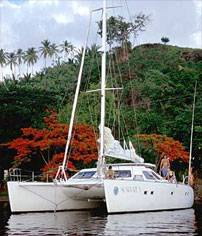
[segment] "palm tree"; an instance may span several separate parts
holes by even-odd
[[[21,73],[20,70],[20,65],[21,65],[24,54],[23,50],[22,49],[18,49],[16,53],[18,66],[19,70],[19,77]]]
[[[39,57],[38,57],[36,49],[33,47],[29,48],[28,48],[23,57],[25,63],[26,61],[27,65],[27,75],[28,73],[28,68],[31,64],[32,68],[32,73],[31,73],[33,76],[33,66],[37,61]]]
[[[24,74],[24,72],[22,78],[20,78],[20,80],[22,84],[26,84],[30,82],[32,78],[32,77],[31,73],[28,73]]]
[[[16,52],[10,52],[12,53],[8,53],[7,59],[7,63],[10,67],[11,72],[12,74],[13,79],[14,77],[14,75],[13,70],[17,64],[17,57],[15,53]]]
[[[75,56],[75,62],[79,65],[81,62],[83,52],[84,48],[82,46],[81,48],[77,50],[77,54]]]
[[[92,44],[90,48],[87,48],[87,53],[88,53],[90,57],[95,57],[96,54],[99,54],[99,50],[101,47],[100,46],[96,44]]]
[[[54,64],[57,56],[58,58],[58,53],[60,52],[57,45],[54,43],[50,45],[50,50],[49,54],[52,59],[53,56],[54,60],[53,58]]]
[[[6,65],[7,61],[7,52],[4,51],[4,49],[0,49],[0,59],[1,73],[1,77],[3,81],[3,67]]]
[[[70,43],[72,42],[68,42],[66,39],[65,41],[62,41],[64,42],[60,45],[62,49],[61,52],[65,53],[64,54],[64,60],[65,62],[68,54],[72,54],[72,56],[75,51],[75,47]]]
[[[75,45],[74,47],[72,43],[70,46],[70,53],[73,59],[74,55],[74,53],[78,52],[77,51]]]
[[[42,46],[40,47],[39,48],[40,53],[41,51],[41,55],[39,56],[43,56],[45,60],[45,69],[46,67],[46,60],[47,56],[50,56],[50,48],[51,44],[49,40],[44,40],[41,42]]]

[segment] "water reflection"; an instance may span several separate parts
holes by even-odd
[[[189,210],[172,211],[156,212],[152,212],[136,214],[111,215],[108,216],[106,225],[105,229],[106,235],[114,235],[114,232],[116,232],[116,235],[174,235],[196,235],[195,217],[193,209],[187,209]]]
[[[34,213],[11,215],[6,227],[6,235],[36,235],[40,236],[45,235],[67,235],[71,236],[98,235],[174,235],[197,235],[196,230],[194,209],[187,209],[189,210],[156,212],[147,213],[129,214],[108,215],[97,212],[59,212],[55,214],[53,213]]]
[[[17,235],[73,235],[96,235],[104,231],[105,223],[105,216],[98,216],[94,215],[90,212],[58,212],[56,213],[32,213],[15,215],[11,215],[11,216],[8,222],[7,231],[6,230],[7,235],[15,235],[17,232]]]

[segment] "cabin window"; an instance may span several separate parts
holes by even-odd
[[[155,180],[155,177],[153,176],[151,171],[143,171],[143,173],[146,178],[146,179],[151,180]]]
[[[144,181],[144,179],[142,175],[134,175],[133,179],[137,181]]]
[[[115,178],[124,178],[131,177],[131,171],[129,170],[115,170],[114,173]]]
[[[160,180],[161,179],[155,172],[151,172],[156,179]]]
[[[74,175],[73,179],[88,179],[92,177],[96,172],[97,171],[88,171],[86,172],[79,172],[75,177]]]

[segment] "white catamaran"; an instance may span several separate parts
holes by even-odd
[[[128,149],[125,144],[123,149],[119,142],[113,137],[109,128],[105,127],[105,92],[114,88],[106,88],[106,19],[107,1],[103,0],[102,17],[102,66],[100,95],[101,99],[101,119],[99,128],[100,132],[99,143],[99,152],[97,168],[85,169],[82,170],[69,179],[66,176],[65,170],[70,143],[72,136],[72,131],[77,102],[79,93],[82,74],[86,49],[86,44],[84,48],[75,95],[72,111],[69,130],[63,163],[59,168],[54,181],[45,183],[43,182],[8,181],[8,189],[11,212],[25,212],[48,211],[71,210],[88,209],[97,208],[104,204],[106,205],[108,213],[148,211],[165,210],[190,208],[193,204],[194,197],[193,190],[189,184],[173,182],[167,181],[154,171],[154,164],[145,164],[143,159],[137,155],[130,141]],[[106,170],[108,166],[105,163],[106,156],[132,161],[129,163],[111,164],[114,171],[115,179],[106,179]],[[89,33],[87,33],[87,43]]]

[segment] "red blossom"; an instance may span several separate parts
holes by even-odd
[[[36,129],[31,127],[22,129],[22,136],[4,145],[10,149],[14,149],[17,151],[17,155],[14,158],[15,162],[15,166],[19,166],[23,163],[28,161],[33,160],[38,156],[42,157],[44,161],[44,165],[42,168],[43,171],[53,170],[54,174],[58,166],[62,164],[68,131],[70,126],[65,124],[60,124],[57,118],[57,114],[53,111],[48,111],[51,115],[48,117],[44,117],[45,124],[47,125],[47,128],[40,129]],[[74,138],[70,149],[72,151],[68,155],[69,157],[68,168],[76,169],[75,164],[82,161],[85,164],[97,160],[97,152],[96,139],[94,136],[94,132],[93,127],[86,124],[78,124],[73,127],[73,133]]]
[[[170,160],[171,162],[177,160],[177,159],[181,159],[182,161],[187,162],[189,161],[189,153],[183,150],[186,148],[178,141],[174,140],[172,137],[168,137],[164,135],[158,134],[153,134],[149,135],[145,134],[140,134],[135,136],[141,140],[143,145],[152,149],[162,158],[166,155]]]

